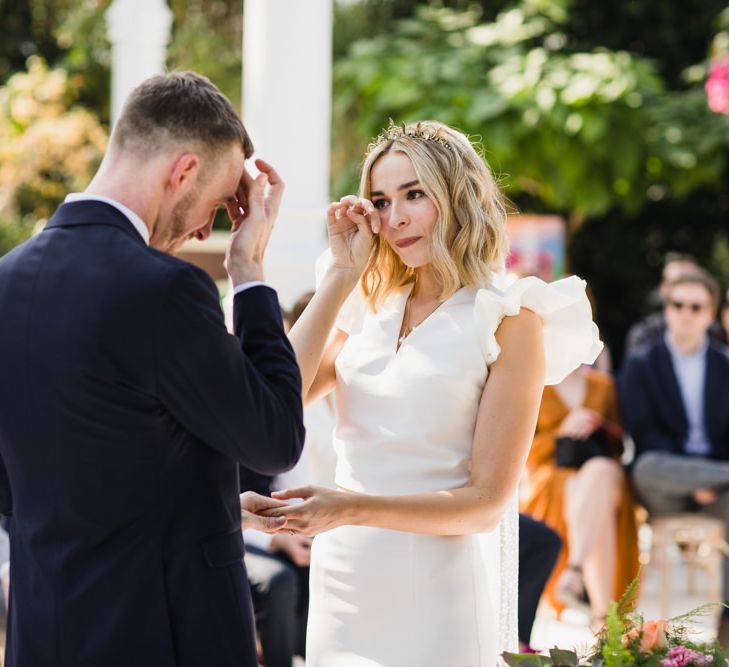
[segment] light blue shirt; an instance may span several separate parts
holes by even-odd
[[[711,454],[712,446],[706,434],[705,423],[704,399],[706,368],[706,357],[708,346],[708,338],[701,345],[694,353],[688,354],[681,351],[672,341],[667,331],[664,338],[669,351],[679,387],[688,424],[688,435],[684,445],[684,452],[690,455],[705,456]]]

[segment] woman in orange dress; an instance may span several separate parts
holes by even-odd
[[[610,376],[583,365],[558,385],[545,387],[532,448],[527,462],[528,482],[522,501],[522,511],[547,524],[559,533],[563,540],[563,549],[545,591],[546,598],[559,614],[568,599],[578,597],[585,589],[589,596],[594,625],[600,625],[606,613],[610,600],[619,598],[638,572],[638,550],[633,498],[619,458],[622,451],[622,434],[614,382]],[[558,467],[556,463],[556,439],[563,436],[582,442],[599,431],[604,443],[610,445],[612,456],[597,456],[589,459],[579,467]]]

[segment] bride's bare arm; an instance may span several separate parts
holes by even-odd
[[[289,338],[295,352],[302,376],[302,394],[305,405],[330,391],[334,385],[334,362],[347,337],[344,332],[334,330],[335,319],[345,300],[355,287],[369,257],[374,232],[379,232],[379,216],[373,204],[365,199],[348,195],[327,208],[327,225],[332,258],[332,263],[312,299],[290,332]]]
[[[348,335],[334,328],[335,319],[342,305],[356,284],[356,280],[346,273],[340,276],[336,271],[329,270],[310,302],[289,333],[289,339],[295,352],[302,378],[302,397],[305,405],[328,393],[334,388],[335,380],[334,362]]]
[[[283,515],[287,517],[286,529],[313,535],[341,525],[361,525],[434,535],[462,535],[490,530],[497,525],[509,500],[516,489],[534,434],[545,374],[541,319],[535,313],[522,308],[520,315],[505,318],[495,334],[502,351],[499,358],[492,364],[479,406],[474,436],[470,478],[464,487],[436,492],[397,496],[378,496],[308,487],[290,490],[274,495],[279,499],[304,497],[304,502],[281,509],[271,510],[270,515]]]

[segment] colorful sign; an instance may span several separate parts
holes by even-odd
[[[550,281],[562,277],[564,273],[565,253],[565,237],[566,227],[564,219],[555,215],[524,215],[508,216],[507,231],[510,241],[510,251],[507,261],[507,270],[521,276],[534,275],[546,281]]]

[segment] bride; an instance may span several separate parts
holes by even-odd
[[[286,530],[313,536],[307,663],[310,667],[495,666],[502,646],[499,631],[501,561],[494,533],[514,495],[534,432],[543,384],[558,382],[581,362],[591,362],[600,348],[581,280],[573,277],[550,286],[535,278],[522,279],[500,292],[493,274],[503,266],[507,249],[504,199],[489,169],[464,135],[435,121],[389,126],[370,146],[362,171],[360,196],[348,196],[328,207],[331,256],[315,295],[289,335],[302,371],[304,397],[310,402],[336,388],[338,422],[335,433],[338,490],[307,487],[279,492],[277,499],[304,499],[268,513],[287,517]],[[517,542],[512,541],[508,556],[515,567]]]

